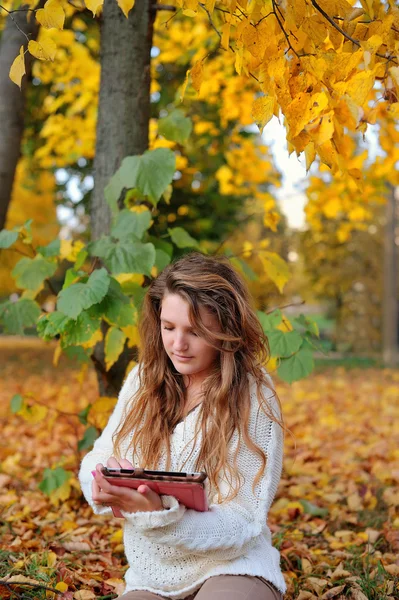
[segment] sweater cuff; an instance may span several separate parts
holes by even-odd
[[[130,513],[122,510],[121,513],[129,523],[133,525],[140,530],[150,529],[167,526],[178,521],[182,518],[186,508],[182,503],[181,505],[174,496],[166,495],[161,495],[161,500],[164,510],[141,512]]]

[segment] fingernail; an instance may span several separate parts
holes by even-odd
[[[95,477],[97,472],[98,471],[93,470],[95,471],[91,471],[92,476]]]

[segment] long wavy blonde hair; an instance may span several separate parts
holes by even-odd
[[[166,294],[177,294],[188,303],[190,320],[194,330],[219,352],[212,371],[203,383],[204,393],[194,439],[196,440],[200,426],[202,434],[201,447],[196,463],[196,471],[206,471],[211,486],[218,492],[218,502],[233,499],[240,489],[241,475],[238,471],[236,459],[242,438],[249,448],[260,456],[262,464],[253,483],[253,490],[265,471],[267,457],[265,452],[253,442],[248,433],[250,410],[250,383],[247,375],[252,375],[256,383],[259,405],[268,417],[285,429],[283,418],[277,419],[261,389],[270,389],[270,398],[275,394],[281,416],[281,404],[267,378],[264,368],[270,355],[268,342],[256,314],[247,286],[225,257],[207,256],[194,252],[184,256],[168,266],[151,283],[144,299],[140,322],[139,389],[131,401],[129,413],[114,434],[114,452],[119,458],[121,443],[133,432],[128,449],[133,451],[133,463],[136,449],[140,451],[142,468],[157,469],[160,457],[166,452],[166,469],[171,470],[170,435],[184,414],[186,390],[182,374],[176,371],[163,346],[160,321],[162,301]],[[218,318],[220,332],[210,331],[201,320],[199,307],[204,307]],[[239,440],[232,465],[228,459],[228,444],[236,430]],[[229,483],[229,495],[222,500],[217,478],[223,472]]]

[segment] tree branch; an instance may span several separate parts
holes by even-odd
[[[4,6],[0,5],[0,9],[4,10],[7,14],[8,13],[11,19],[15,25],[16,27],[25,38],[26,38],[28,42],[28,44],[30,40],[28,35],[19,27],[18,23],[17,23],[12,15],[12,11],[7,10]]]
[[[300,59],[299,55],[294,48],[293,48],[289,39],[289,36],[285,30],[283,25],[277,13],[276,7],[277,9],[278,7],[276,0],[272,0],[273,12],[274,15],[285,37],[288,44],[289,48]]]
[[[48,587],[40,584],[38,584],[27,582],[9,582],[6,580],[0,580],[0,586],[4,586],[8,588],[10,587],[8,586],[28,586],[30,587],[42,589],[50,591],[56,594],[59,594],[59,591],[53,588]]]
[[[342,29],[317,3],[316,0],[311,0],[311,2],[314,7],[329,23],[347,39],[357,46],[357,47],[361,47],[360,41],[353,38]],[[377,56],[391,62],[398,63],[392,55],[388,56],[376,52],[376,56]]]

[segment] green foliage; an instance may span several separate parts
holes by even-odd
[[[3,249],[11,247],[15,242],[18,238],[18,232],[14,231],[10,231],[3,229],[0,233],[0,248],[4,248]]]
[[[175,172],[175,167],[176,161],[174,152],[166,148],[158,148],[158,149],[147,151],[142,156],[131,156],[123,159],[121,166],[113,176],[104,191],[105,198],[110,206],[113,214],[117,214],[118,208],[118,201],[121,196],[123,190],[129,190],[133,189],[138,190],[143,197],[148,199],[155,207],[162,195],[171,183]]]
[[[182,144],[186,142],[192,131],[192,121],[184,115],[184,112],[180,109],[175,109],[165,117],[158,120],[158,129],[159,133],[169,140]]]
[[[269,342],[271,357],[278,359],[279,362],[277,371],[280,378],[289,383],[302,379],[309,375],[314,368],[314,363],[312,347],[314,345],[313,336],[318,337],[319,333],[318,328],[316,323],[302,314],[288,323],[283,317],[281,310],[277,309],[268,315],[258,310],[258,317]]]
[[[61,487],[70,477],[71,473],[66,471],[61,467],[57,467],[54,469],[46,468],[43,475],[43,479],[39,485],[40,490],[47,495],[49,495],[54,491]]]
[[[102,268],[93,272],[88,279],[86,283],[79,283],[73,284],[61,291],[58,297],[57,309],[74,320],[84,310],[101,301],[107,292],[110,284],[110,279],[105,269]]]
[[[13,270],[12,274],[18,287],[20,288],[34,291],[39,289],[44,280],[52,276],[57,269],[57,264],[54,262],[50,262],[40,255],[38,254],[33,259],[26,257],[22,258],[17,264]]]
[[[81,451],[86,449],[91,448],[94,442],[97,438],[99,434],[98,430],[93,426],[89,426],[85,431],[83,437],[78,443],[78,450]]]
[[[15,302],[7,301],[0,305],[0,322],[3,324],[5,333],[8,333],[14,335],[22,335],[25,328],[31,327],[35,326],[41,314],[40,308],[35,301],[27,298],[22,298]]]
[[[11,412],[14,414],[21,410],[23,406],[24,400],[23,402],[23,397],[19,394],[15,394],[12,398],[10,404]]]
[[[149,229],[151,221],[151,214],[149,210],[145,210],[139,213],[124,209],[117,216],[111,231],[111,236],[119,240],[130,239],[134,241],[138,241],[142,239],[145,232]]]
[[[175,245],[179,248],[194,248],[199,246],[198,242],[184,229],[181,227],[175,227],[173,228],[168,228],[168,232],[171,238]]]

